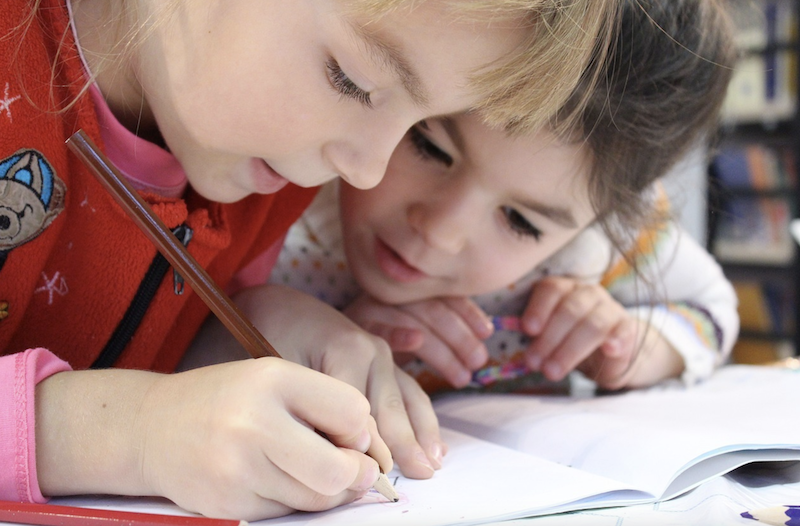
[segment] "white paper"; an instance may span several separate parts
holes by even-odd
[[[358,502],[321,513],[302,513],[255,523],[261,525],[427,525],[474,524],[574,510],[649,503],[677,495],[739,466],[759,460],[800,460],[800,371],[752,366],[726,366],[704,384],[689,388],[673,384],[624,394],[585,399],[565,397],[518,395],[459,395],[438,400],[435,405],[449,449],[443,468],[428,480],[411,480],[390,472],[401,500],[392,504],[373,491]],[[183,513],[164,499],[95,499],[54,499],[54,503],[165,513]]]

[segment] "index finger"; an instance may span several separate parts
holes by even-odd
[[[281,394],[284,405],[295,418],[307,424],[310,428],[321,431],[337,445],[344,446],[364,452],[370,447],[373,440],[370,427],[371,418],[369,401],[358,389],[338,379],[299,365],[291,364],[302,369],[304,374],[315,376],[302,381],[295,377],[289,381],[283,382]]]
[[[388,441],[393,456],[398,459],[398,463],[404,475],[413,478],[430,478],[434,472],[434,468],[418,439],[411,418],[412,413],[418,417],[421,411],[424,415],[426,410],[433,414],[433,410],[428,397],[418,398],[405,396],[400,386],[397,374],[399,370],[392,361],[376,360],[370,379],[368,395],[379,431]]]
[[[532,291],[522,317],[523,331],[532,336],[538,335],[547,325],[554,311],[564,297],[573,291],[577,286],[576,280],[569,278],[549,277],[541,280],[533,285]]]
[[[480,307],[475,301],[470,298],[460,297],[445,297],[442,300],[447,306],[459,315],[474,333],[478,337],[484,339],[490,337],[494,329],[491,319]]]
[[[404,306],[403,310],[414,316],[419,320],[426,324],[431,334],[440,340],[444,347],[448,347],[451,355],[455,357],[469,370],[474,370],[482,366],[488,358],[488,352],[483,341],[483,335],[478,335],[473,329],[472,325],[476,321],[468,319],[476,317],[476,311],[468,308],[464,311],[468,313],[466,318],[457,310],[451,309],[451,303],[445,300]],[[481,313],[477,315],[483,317],[483,322],[478,321],[478,325],[483,325],[483,332],[487,331],[490,321]],[[461,302],[455,301],[454,304],[464,307]]]

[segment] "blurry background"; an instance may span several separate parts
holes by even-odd
[[[667,187],[680,221],[691,235],[707,246],[721,264],[737,290],[742,327],[741,335],[733,353],[733,360],[742,363],[762,363],[793,355],[800,349],[798,306],[800,295],[800,254],[788,228],[790,220],[798,216],[798,162],[800,150],[800,117],[798,113],[798,19],[800,0],[731,0],[731,12],[736,28],[736,41],[741,54],[723,107],[721,141],[715,149],[716,155],[709,166],[702,150],[688,159],[667,178]]]

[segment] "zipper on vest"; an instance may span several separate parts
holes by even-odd
[[[193,235],[192,229],[184,225],[180,225],[173,232],[182,244],[186,247],[191,239]],[[177,270],[173,268],[173,290],[176,295],[182,295],[185,288],[184,278],[179,274]],[[182,231],[178,230],[182,228]]]
[[[133,299],[123,317],[100,354],[90,368],[99,369],[112,367],[132,338],[145,315],[170,267],[169,263],[159,251],[154,258],[141,282]],[[172,231],[182,244],[187,247],[192,237],[192,229],[183,224]],[[173,284],[175,295],[183,294],[183,278],[174,270]]]

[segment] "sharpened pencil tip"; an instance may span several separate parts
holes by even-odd
[[[388,478],[385,474],[381,472],[378,478],[374,484],[373,487],[375,490],[387,499],[393,502],[399,501],[399,498],[394,488]]]

